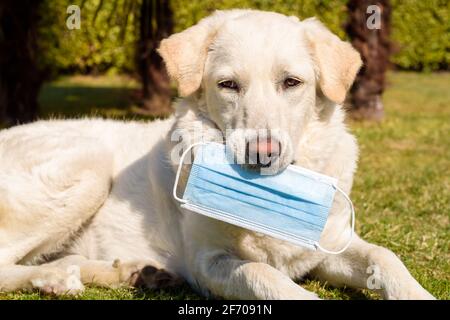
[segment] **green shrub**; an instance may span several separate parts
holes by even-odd
[[[392,28],[392,38],[399,48],[399,52],[393,56],[392,61],[399,66],[406,69],[425,70],[448,69],[450,62],[450,18],[449,14],[450,2],[447,0],[392,0],[393,5]]]
[[[450,2],[446,0],[392,0],[393,11],[392,18],[392,38],[398,49],[397,53],[393,55],[392,62],[403,69],[426,70],[448,69],[450,62],[450,19],[449,14]],[[345,5],[347,1],[343,0],[272,0],[219,0],[215,1],[203,0],[194,1],[190,0],[171,0],[174,10],[177,32],[193,24],[216,9],[241,8],[250,8],[275,11],[304,18],[315,16],[342,38],[346,38],[343,26],[347,18],[347,14]]]
[[[334,32],[341,37],[346,37],[342,27],[346,19],[346,0],[322,0],[318,1],[306,0],[218,0],[214,1],[206,0],[172,0],[172,7],[174,11],[176,26],[176,31],[179,31],[195,23],[195,22],[211,13],[217,9],[246,8],[250,8],[270,11],[274,11],[288,15],[295,15],[302,19],[314,16],[316,16]]]
[[[41,8],[41,26],[39,34],[39,45],[43,53],[41,63],[54,72],[101,73],[108,71],[130,72],[134,67],[134,51],[137,32],[136,28],[135,13],[138,8],[139,3],[135,1],[118,0],[112,1],[90,0],[86,1],[58,0],[46,0]],[[66,26],[66,20],[69,15],[65,12],[69,5],[74,4],[81,6],[81,1],[83,5],[81,11],[81,29],[69,30]]]
[[[54,72],[101,73],[108,71],[119,72],[130,72],[134,70],[134,52],[139,30],[136,19],[140,4],[140,0],[116,0],[112,1],[90,0],[45,0],[42,10],[42,25],[39,42],[43,53],[42,64],[51,68]],[[391,0],[393,5],[392,26],[392,38],[399,50],[392,58],[393,63],[403,69],[426,70],[448,69],[450,61],[450,20],[449,14],[450,2],[446,0]],[[275,11],[289,15],[295,15],[302,19],[315,16],[342,38],[346,38],[343,26],[347,18],[346,0],[170,0],[174,13],[175,31],[180,31],[190,26],[217,9],[246,8]],[[65,25],[67,17],[66,9],[69,4],[79,4],[84,3],[81,12],[81,30],[68,30]],[[93,18],[98,8],[97,19]]]

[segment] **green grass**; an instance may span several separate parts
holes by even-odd
[[[414,277],[435,296],[442,299],[450,299],[450,223],[450,73],[427,74],[407,73],[396,73],[389,76],[389,87],[384,96],[386,118],[381,124],[365,123],[352,124],[352,129],[358,138],[361,156],[352,194],[356,206],[357,218],[357,230],[364,239],[389,248],[400,256]]]
[[[402,72],[389,74],[389,86],[384,96],[386,119],[380,123],[351,123],[350,125],[360,144],[360,155],[359,168],[356,174],[352,196],[356,208],[357,218],[356,226],[359,233],[364,239],[391,249],[402,259],[414,277],[437,298],[450,300],[450,223],[450,77],[450,73],[423,74]],[[133,111],[134,106],[132,96],[138,84],[126,78],[110,78],[70,77],[45,86],[40,99],[43,109],[43,118],[55,115],[67,117],[83,114],[120,118],[134,118]],[[168,291],[141,291],[134,289],[116,289],[88,288],[79,299],[199,299],[186,285],[182,288]],[[336,289],[312,280],[307,280],[302,284],[308,289],[317,292],[321,298],[338,299],[356,299],[379,298],[366,290]],[[0,294],[0,299],[34,299],[49,298],[36,293]]]

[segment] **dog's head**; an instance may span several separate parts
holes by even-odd
[[[297,142],[308,122],[319,118],[325,110],[343,102],[361,64],[360,56],[349,43],[343,42],[315,19],[308,19],[301,22],[296,18],[274,13],[249,10],[232,10],[228,11],[218,11],[195,25],[162,41],[159,50],[166,64],[170,76],[177,82],[180,96],[184,97],[195,95],[205,100],[203,113],[227,136],[227,142],[239,159],[243,157],[260,166],[270,165],[276,171],[282,169],[292,162]]]

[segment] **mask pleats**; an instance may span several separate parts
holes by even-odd
[[[321,233],[325,225],[334,196],[335,190],[330,182],[320,180],[313,174],[303,172],[299,169],[293,170],[286,169],[281,174],[270,176],[265,176],[258,173],[246,170],[236,164],[227,164],[222,145],[208,145],[202,150],[203,156],[197,156],[192,167],[184,195],[185,200],[206,210],[222,212],[275,229],[315,241],[319,241]]]

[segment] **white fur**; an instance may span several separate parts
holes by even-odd
[[[169,139],[176,130],[181,130],[184,144],[196,142],[187,134],[194,131],[194,123],[201,123],[205,131],[203,139],[215,140],[221,138],[206,132],[208,128],[224,133],[227,128],[284,130],[287,134],[279,137],[284,152],[279,160],[280,170],[291,162],[337,178],[341,188],[350,193],[358,153],[355,139],[346,130],[340,104],[360,65],[360,58],[351,46],[341,41],[315,20],[300,21],[279,14],[245,10],[217,12],[193,27],[162,42],[160,52],[185,98],[176,103],[176,115],[167,120],[148,123],[111,121],[94,119],[38,122],[0,132],[0,290],[7,291],[37,287],[56,293],[75,293],[84,289],[67,270],[72,266],[79,267],[82,282],[112,285],[127,282],[135,271],[147,263],[180,275],[201,292],[230,298],[253,299],[316,299],[316,295],[293,282],[309,273],[328,283],[363,288],[367,287],[367,266],[376,265],[381,269],[381,295],[390,299],[433,298],[412,277],[397,257],[386,249],[365,242],[357,237],[345,253],[335,257],[312,251],[190,212],[182,211],[171,195],[175,164],[170,157],[177,144]],[[338,250],[347,240],[350,232],[348,206],[339,197],[333,207],[321,239],[321,246]],[[230,78],[238,82],[241,89],[235,92],[218,88],[217,81]],[[244,134],[226,137],[236,153],[243,152]],[[283,89],[281,85],[286,76],[296,76],[304,82],[299,87]],[[182,185],[188,173],[184,170]]]

